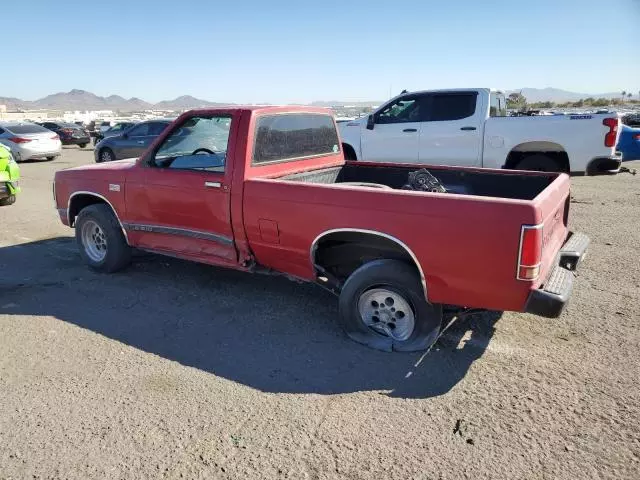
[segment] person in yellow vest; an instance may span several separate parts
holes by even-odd
[[[20,191],[19,183],[20,171],[18,164],[14,160],[10,150],[2,144],[0,144],[0,206],[12,205],[16,200],[16,196]]]

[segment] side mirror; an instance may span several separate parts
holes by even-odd
[[[374,115],[369,115],[367,119],[366,128],[369,130],[373,130],[375,122],[374,121]]]

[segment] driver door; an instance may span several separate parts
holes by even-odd
[[[231,225],[230,208],[230,192],[231,166],[226,161],[232,118],[228,115],[194,115],[183,119],[181,123],[173,126],[169,134],[148,156],[142,184],[135,189],[136,218],[130,229],[136,231],[136,242],[139,247],[157,251],[191,256],[209,263],[236,263],[237,257]]]
[[[400,97],[392,101],[374,114],[373,129],[363,128],[361,138],[362,161],[370,161],[404,163],[417,163],[419,158],[419,146],[422,109],[422,96],[413,94]]]

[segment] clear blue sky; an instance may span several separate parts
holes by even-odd
[[[52,93],[78,88],[102,95],[136,96],[152,102],[187,94],[213,101],[282,103],[321,100],[381,100],[404,89],[485,86],[505,89],[549,86],[591,94],[630,89],[636,96],[640,87],[640,0],[447,0],[323,0],[315,2],[275,0],[201,0],[161,1],[141,0],[57,1],[16,0],[2,2],[3,73],[0,79],[0,95],[32,100]]]

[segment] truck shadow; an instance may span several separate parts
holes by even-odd
[[[407,398],[426,398],[446,394],[462,380],[475,360],[483,355],[492,337],[500,313],[475,314],[453,324],[427,355],[378,352],[356,344],[347,339],[336,323],[337,305],[336,298],[318,287],[293,283],[283,278],[247,274],[153,255],[137,256],[132,266],[120,274],[104,275],[91,272],[82,264],[72,237],[62,237],[0,248],[0,271],[5,272],[0,279],[0,314],[7,316],[50,316],[130,346],[266,392],[333,394],[360,391],[382,391],[391,396]]]

